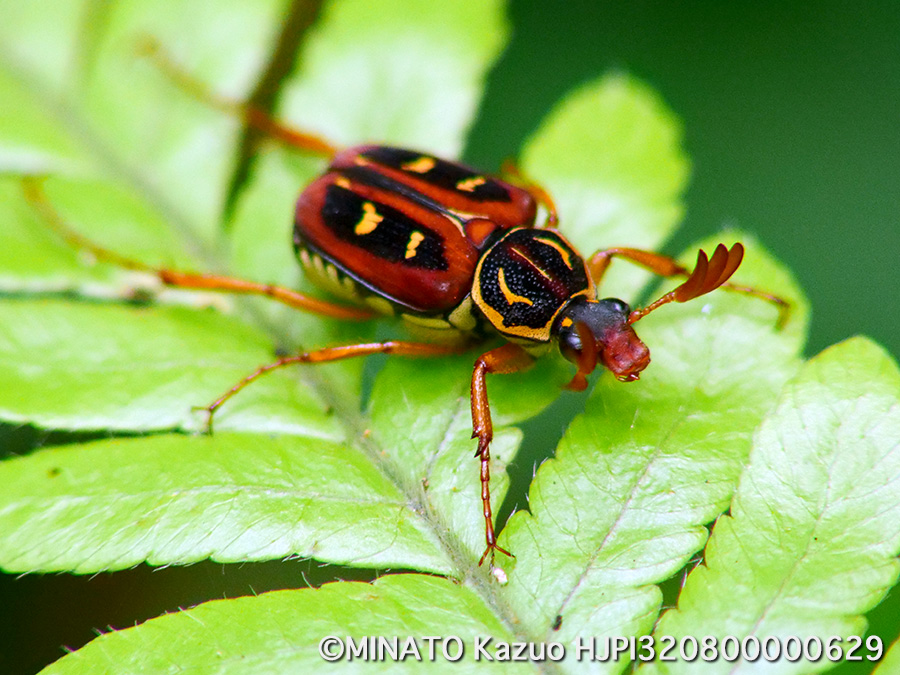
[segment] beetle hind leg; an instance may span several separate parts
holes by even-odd
[[[119,254],[95,243],[74,230],[63,218],[45,196],[39,179],[28,177],[22,179],[22,187],[26,199],[48,227],[72,247],[88,252],[98,261],[115,265],[124,269],[145,273],[156,277],[166,286],[185,289],[265,296],[299,310],[346,320],[365,320],[373,318],[376,313],[367,309],[339,304],[304,295],[289,288],[216,274],[188,272],[155,267]]]
[[[251,102],[240,101],[223,96],[213,91],[204,83],[188,72],[171,57],[153,36],[143,36],[138,45],[139,54],[148,57],[155,65],[172,83],[191,97],[211,107],[241,119],[249,127],[294,149],[331,158],[338,152],[339,148],[321,137],[293,127],[277,119],[264,108]]]

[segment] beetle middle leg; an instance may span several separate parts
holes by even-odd
[[[533,357],[520,347],[512,342],[482,354],[476,361],[471,382],[471,408],[473,424],[473,438],[478,438],[478,448],[475,455],[481,459],[481,479],[483,510],[485,525],[486,548],[479,561],[479,567],[490,553],[493,561],[494,551],[498,550],[511,557],[509,552],[497,545],[497,540],[494,532],[489,483],[490,479],[490,455],[489,448],[493,435],[493,430],[486,385],[486,374],[508,374],[525,370],[533,364]]]
[[[310,364],[332,362],[350,358],[378,354],[388,354],[412,357],[436,357],[457,354],[467,349],[467,345],[426,343],[402,341],[384,341],[386,342],[367,343],[329,347],[317,350],[283,357],[272,363],[262,366],[252,373],[245,377],[205,408],[207,412],[207,432],[212,433],[213,416],[224,403],[244,388],[267,373],[280,368],[297,364]]]
[[[724,289],[762,299],[775,305],[779,313],[776,325],[779,329],[786,325],[790,312],[790,303],[783,298],[755,288],[732,283],[728,280],[740,263],[743,255],[743,247],[736,243],[730,251],[720,244],[710,259],[702,250],[698,254],[698,260],[693,271],[689,270],[670,257],[654,252],[630,248],[609,248],[597,252],[586,262],[594,284],[598,285],[614,257],[620,257],[642,266],[661,277],[687,276],[687,281],[649,305],[633,313],[629,323],[633,323],[663,304],[671,302],[686,302],[720,287]]]

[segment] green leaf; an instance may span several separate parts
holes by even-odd
[[[182,93],[140,51],[148,36],[162,43],[175,61],[220,92],[239,97],[249,88],[275,35],[284,0],[230,2],[227,13],[208,3],[159,0],[153,4],[127,0],[104,6],[100,11],[90,3],[65,3],[65,12],[80,15],[86,24],[73,20],[47,32],[43,27],[56,12],[37,3],[26,5],[3,30],[10,32],[10,52],[0,54],[0,86],[11,76],[27,90],[38,120],[52,118],[58,125],[53,134],[91,153],[90,171],[139,191],[179,227],[190,228],[193,235],[209,236],[218,220],[232,159],[237,122]],[[0,121],[0,149],[12,147],[14,160],[20,153],[17,148],[35,138],[35,124],[18,122],[16,115]],[[49,61],[68,71],[62,79],[58,70],[51,72],[42,58],[40,34],[52,32],[53,54]],[[60,171],[70,164],[44,162],[43,171]],[[24,29],[31,40],[21,40],[16,28]],[[11,162],[0,154],[0,163]]]
[[[5,291],[15,291],[31,288],[35,290],[63,288],[73,285],[72,277],[85,267],[79,264],[76,251],[63,245],[54,234],[41,222],[39,217],[25,201],[20,180],[0,178],[0,220],[3,224],[2,239],[3,247],[0,251],[0,287]]]
[[[447,574],[452,569],[430,524],[417,514],[402,493],[363,454],[347,445],[321,438],[218,433],[214,436],[167,435],[62,446],[3,463],[4,500],[0,512],[0,561],[5,569],[23,571],[69,570],[78,573],[127,568],[143,561],[156,565],[183,564],[210,558],[224,563],[275,559],[295,555],[320,558],[358,566],[405,566]]]
[[[52,107],[57,102],[46,92],[37,90],[26,74],[11,67],[0,51],[0,90],[3,94],[4,105],[0,109],[0,173],[42,174],[55,170],[67,172],[88,171],[94,167],[81,139],[61,126],[61,113]]]
[[[602,248],[624,246],[654,250],[669,236],[684,212],[681,198],[689,174],[689,163],[681,147],[681,125],[655,92],[634,78],[619,73],[588,84],[565,98],[548,117],[523,151],[522,164],[526,174],[542,183],[553,195],[565,234],[586,256]],[[612,270],[603,283],[603,295],[629,298],[647,277],[631,266]]]
[[[454,537],[453,546],[470,560],[478,560],[484,549],[484,522],[476,515],[482,511],[479,461],[472,457],[476,446],[473,440],[469,393],[474,354],[428,362],[397,359],[389,362],[378,375],[372,394],[370,408],[373,436],[407,487],[433,515],[442,531],[445,527]],[[495,434],[491,449],[491,488],[493,509],[499,508],[508,486],[507,465],[513,458],[521,440],[521,432],[509,426],[535,415],[559,396],[560,372],[551,361],[542,361],[527,373],[506,377],[493,376],[488,382]]]
[[[0,276],[5,290],[16,294],[0,303],[0,414],[4,420],[57,429],[135,432],[202,429],[205,417],[191,408],[205,406],[260,364],[273,361],[273,345],[349,343],[362,339],[354,327],[286,312],[258,311],[262,304],[206,294],[172,292],[90,259],[53,237],[25,199],[15,178],[0,185],[10,199],[0,206],[12,225],[0,231]],[[297,268],[289,249],[291,213],[302,173],[315,170],[316,162],[290,160],[282,151],[266,152],[236,211],[231,251],[213,253],[201,245],[207,225],[198,224],[193,204],[187,209],[178,193],[208,184],[209,170],[198,170],[172,190],[164,182],[151,187],[152,174],[172,158],[165,150],[192,145],[190,133],[204,133],[203,119],[223,116],[190,99],[147,64],[123,58],[141,32],[153,34],[178,61],[218,91],[229,93],[240,78],[228,69],[234,54],[206,61],[211,35],[202,35],[194,51],[183,28],[168,25],[169,18],[148,18],[147,9],[128,2],[117,4],[85,50],[84,86],[64,88],[63,121],[77,129],[103,118],[97,102],[114,98],[124,82],[141,91],[115,112],[125,118],[89,138],[90,153],[105,170],[100,177],[53,177],[43,182],[48,201],[71,227],[117,252],[151,264],[192,268],[235,269],[252,276],[289,283]],[[369,518],[363,538],[372,541],[371,554],[353,555],[333,544],[321,545],[326,525],[281,539],[268,553],[273,557],[301,554],[354,565],[405,565],[423,570],[450,572],[444,549],[437,558],[430,548],[439,530],[432,512],[424,521],[417,500],[380,447],[361,439],[365,423],[360,414],[358,365],[288,369],[267,377],[228,403],[216,417],[216,431],[258,431],[248,464],[276,465],[283,452],[260,433],[299,436],[293,442],[322,442],[323,452],[349,436],[353,444],[339,447],[388,481],[393,491],[376,495],[391,507],[378,524]],[[460,146],[488,63],[498,53],[504,32],[500,4],[460,3],[439,12],[441,37],[423,43],[418,36],[435,32],[434,14],[400,1],[392,6],[406,27],[391,56],[409,63],[432,60],[445,77],[407,83],[423,105],[395,111],[399,119],[382,118],[400,136],[432,123],[437,105],[443,106],[442,132],[445,148]],[[223,528],[215,541],[206,538],[207,523],[172,529],[168,548],[152,548],[138,535],[102,541],[110,533],[133,532],[133,511],[103,508],[108,501],[87,499],[83,504],[103,514],[104,529],[99,542],[90,519],[43,520],[40,506],[17,512],[24,533],[41,521],[49,544],[34,549],[26,562],[18,556],[19,539],[2,553],[9,570],[108,569],[148,558],[160,564],[212,557],[239,560]],[[374,82],[385,65],[372,57],[379,21],[373,16],[362,33],[356,25],[367,9],[347,13],[342,2],[327,11],[314,40],[300,57],[304,78],[332,87],[335,79],[316,73],[359,49],[357,60],[370,65]],[[110,455],[108,471],[87,471],[61,499],[101,493],[113,482],[119,499],[134,498],[136,510],[146,506],[140,495],[170,495],[154,508],[161,521],[178,522],[185,506],[177,498],[179,479],[199,489],[190,470],[167,472],[163,487],[155,483],[161,462],[149,451],[134,463],[133,482],[109,481],[116,471]],[[135,144],[130,135],[145,123],[168,139],[146,155],[147,173],[125,171],[111,180],[107,174],[128,163]],[[251,465],[241,474],[227,467],[205,473],[205,490],[218,496],[258,482]],[[241,519],[226,524],[232,541],[247,540],[250,524],[268,520],[264,497]],[[346,547],[362,540],[342,520],[354,507],[344,502],[342,516],[320,515]],[[117,444],[66,448],[76,465],[83,449],[97,468]],[[51,543],[80,539],[87,547],[72,558],[54,556]],[[428,524],[417,553],[408,548],[407,522]],[[254,18],[241,52],[257,48],[264,13]],[[147,117],[171,110],[156,95],[162,92],[177,99],[169,119],[155,123]],[[170,434],[159,439],[162,448],[183,447],[185,437]],[[227,15],[221,37],[240,24],[241,13]],[[316,477],[323,464],[309,461],[305,476]],[[383,102],[384,91],[371,89],[371,107]],[[202,8],[188,6],[179,17],[196,17]],[[20,461],[34,463],[39,476],[41,452]],[[228,155],[216,146],[209,159],[215,162]],[[467,24],[477,13],[481,29],[472,31]],[[154,306],[121,304],[134,298]],[[360,139],[365,130],[344,130]],[[190,439],[197,449],[203,439]]]
[[[373,585],[349,582],[328,584],[319,589],[280,591],[253,597],[210,602],[196,608],[155,619],[139,627],[108,634],[43,671],[48,675],[72,675],[101,672],[168,673],[173,666],[195,673],[238,673],[371,672],[374,665],[364,660],[345,656],[332,667],[319,656],[319,642],[331,635],[345,641],[349,635],[359,644],[365,636],[399,637],[398,646],[403,647],[406,636],[417,636],[417,649],[430,671],[457,673],[481,673],[490,664],[475,661],[474,639],[493,635],[498,640],[512,641],[512,634],[499,623],[485,604],[470,590],[443,579],[414,575],[393,575],[377,580]],[[436,659],[429,659],[427,636],[452,636],[458,637],[467,651],[460,661],[444,659],[442,641],[434,641]],[[391,672],[420,672],[423,664],[412,654],[402,662],[390,664]],[[529,673],[534,671],[528,664],[501,663],[498,670],[505,673]],[[446,642],[451,659],[457,654],[455,643]]]
[[[8,299],[0,303],[0,368],[5,386],[0,391],[0,415],[7,421],[25,422],[56,429],[144,431],[166,429],[201,430],[206,424],[204,416],[191,408],[210,403],[259,364],[272,359],[267,336],[235,320],[212,311],[199,311],[177,307],[128,308],[105,304],[83,304],[54,300],[37,301]],[[342,437],[337,423],[324,415],[324,407],[312,392],[287,376],[273,374],[246,391],[217,423],[217,429],[276,431],[325,438]]]
[[[651,350],[652,362],[639,382],[624,384],[605,376],[598,383],[584,413],[571,424],[555,456],[539,467],[529,493],[529,511],[514,514],[500,541],[516,553],[515,567],[503,595],[531,633],[546,639],[609,635],[639,635],[651,629],[662,597],[656,585],[672,575],[703,547],[707,534],[704,526],[727,508],[750,447],[750,433],[768,410],[781,385],[799,366],[797,340],[774,328],[774,311],[765,319],[719,310],[733,300],[718,292],[701,301],[665,308],[635,325]],[[752,246],[747,255],[749,268],[772,266],[763,250]],[[564,618],[560,631],[550,631],[557,615]],[[738,300],[747,307],[760,301],[745,297]],[[800,296],[797,288],[784,288],[790,298]]]
[[[240,122],[180,91],[140,49],[148,38],[158,41],[169,58],[217,93],[239,100],[247,94],[277,36],[279,18],[288,6],[285,0],[231,0],[225,12],[215,3],[156,0],[152,3],[131,0],[114,3],[105,18],[103,33],[89,46],[85,82],[78,92],[78,107],[97,136],[97,142],[114,149],[114,160],[161,208],[176,210],[184,226],[205,237],[216,232],[234,159],[234,147]],[[121,112],[127,100],[127,114]]]
[[[375,4],[366,0],[346,0],[328,3],[324,17],[306,44],[297,77],[285,91],[284,108],[289,118],[298,120],[299,125],[344,145],[374,142],[424,148],[439,155],[453,157],[460,153],[464,136],[477,107],[486,70],[484,65],[496,59],[508,33],[501,0],[474,2],[417,3],[406,0],[383,0]]]
[[[292,237],[295,204],[301,187],[312,181],[325,167],[326,162],[319,158],[298,158],[276,148],[269,148],[257,160],[254,174],[237,205],[235,215],[230,224],[230,240],[231,268],[238,274],[251,278],[263,279],[296,288],[304,282],[294,251]],[[313,288],[309,284],[305,290]]]
[[[0,419],[47,428],[153,435],[50,447],[0,465],[0,562],[7,570],[96,572],[148,561],[162,565],[200,560],[243,561],[300,555],[338,564],[418,570],[453,577],[395,576],[370,585],[342,584],[207,605],[102,638],[52,668],[69,672],[189,669],[274,672],[322,666],[315,647],[325,634],[447,634],[568,643],[577,637],[647,634],[660,614],[660,584],[704,547],[708,524],[728,508],[750,452],[752,435],[799,364],[809,308],[790,276],[749,237],[728,232],[703,247],[740,237],[749,251],[735,281],[787,296],[795,309],[786,330],[776,331],[773,304],[723,291],[683,306],[669,306],[636,324],[654,359],[638,384],[599,378],[585,411],[569,428],[555,458],[542,464],[531,487],[529,510],[516,513],[500,537],[517,558],[498,557],[493,573],[475,566],[484,546],[479,470],[471,437],[469,386],[475,354],[431,360],[388,360],[361,393],[360,363],[285,370],[252,385],[218,411],[215,436],[192,435],[204,422],[190,407],[207,403],[280,350],[353,343],[393,329],[321,320],[251,300],[172,292],[88,258],[48,235],[13,177],[0,187]],[[153,264],[219,271],[295,286],[298,272],[289,245],[295,195],[324,162],[266,146],[224,227],[221,213],[235,150],[238,122],[197,102],[132,53],[147,32],[157,38],[176,60],[218,92],[239,97],[250,89],[270,49],[284,2],[240,2],[227,12],[205,2],[86,3],[99,13],[85,36],[73,25],[33,29],[57,39],[46,63],[16,31],[41,22],[23,6],[0,29],[0,98],[21,108],[0,111],[0,169],[54,173],[45,182],[49,202],[77,229],[111,249]],[[345,1],[327,4],[279,101],[284,116],[339,143],[391,142],[455,156],[461,146],[487,69],[507,34],[500,2]],[[586,254],[605,246],[657,247],[679,218],[687,169],[677,120],[645,85],[619,74],[590,84],[562,101],[523,153],[523,172],[546,185],[558,202],[564,230]],[[524,374],[488,379],[496,433],[491,464],[493,507],[499,510],[522,433],[513,426],[549,406],[572,367],[549,357]],[[863,583],[848,616],[853,620],[892,582],[889,545],[854,569]],[[636,298],[646,273],[618,260],[603,284],[602,294]],[[846,473],[866,488],[891,474],[873,463]],[[816,476],[826,464],[812,451],[787,466]],[[779,519],[804,524],[808,504],[788,500]],[[580,664],[569,658],[561,669],[621,670],[626,664]],[[870,530],[859,506],[852,522],[862,536]],[[822,447],[851,446],[852,434],[837,435]],[[693,581],[679,606],[701,594]],[[218,230],[229,231],[220,246],[210,242]],[[799,544],[782,532],[787,553]]]
[[[718,519],[706,551],[705,562],[688,576],[676,610],[665,613],[657,629],[658,635],[770,636],[833,636],[863,635],[866,623],[861,615],[879,603],[900,573],[900,517],[900,371],[890,357],[871,341],[856,338],[830,348],[812,360],[782,392],[776,410],[768,416],[756,434],[748,468],[743,475],[729,514]],[[780,663],[783,672],[814,672],[829,667],[830,661],[808,662]],[[754,664],[721,662],[706,669],[726,672],[755,668]],[[677,662],[654,665],[663,672],[692,672],[695,665]]]
[[[83,41],[84,19],[94,18],[83,14],[89,3],[84,0],[34,0],[33,2],[4,5],[4,19],[0,27],[0,58],[7,66],[14,64],[40,78],[47,92],[57,92],[65,88],[77,74],[79,43]]]
[[[900,640],[895,640],[893,644],[884,646],[886,654],[873,671],[873,675],[888,675],[900,671]]]

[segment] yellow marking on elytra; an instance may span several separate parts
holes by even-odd
[[[483,176],[477,176],[467,179],[461,180],[456,184],[456,188],[461,191],[472,192],[479,186],[485,184],[486,180]]]
[[[433,169],[436,164],[436,160],[434,158],[426,156],[421,156],[415,160],[402,164],[401,168],[406,171],[423,174],[428,172]]]
[[[377,213],[376,207],[370,202],[363,202],[363,208],[364,214],[359,223],[355,226],[354,231],[355,235],[364,235],[370,233],[375,230],[379,223],[383,220],[383,216]]]
[[[553,240],[540,237],[534,237],[534,239],[555,249],[560,253],[566,266],[572,269],[570,254],[560,244]]]
[[[340,176],[335,179],[335,184],[342,188],[349,189],[351,188],[351,183],[346,177]]]
[[[509,304],[511,305],[516,302],[522,302],[528,305],[534,305],[533,301],[526,297],[514,293],[509,287],[506,282],[503,268],[501,267],[498,271],[498,280],[501,291]]]
[[[358,166],[366,166],[369,164],[369,160],[367,158],[360,156],[356,156],[354,159],[354,163]]]
[[[418,231],[413,231],[410,236],[410,238],[406,248],[405,257],[407,259],[413,258],[416,254],[416,250],[418,246],[424,238],[424,235]]]
[[[563,327],[568,327],[572,325],[573,324],[573,320],[571,318],[567,317],[562,320],[561,325]]]

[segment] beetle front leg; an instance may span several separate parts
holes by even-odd
[[[486,375],[515,373],[526,369],[532,365],[534,359],[525,350],[514,344],[510,343],[482,354],[476,361],[474,368],[471,387],[471,406],[473,425],[473,438],[478,438],[478,448],[475,455],[481,459],[481,477],[483,512],[485,523],[486,548],[478,563],[480,567],[490,552],[492,560],[496,549],[509,556],[513,555],[497,545],[497,540],[494,532],[492,511],[490,499],[490,455],[489,448],[493,435],[492,423],[486,386]]]

